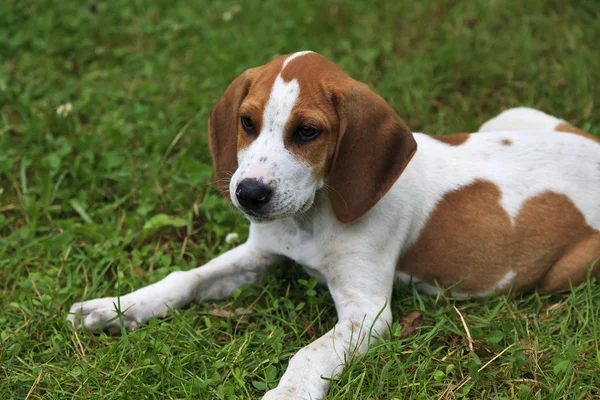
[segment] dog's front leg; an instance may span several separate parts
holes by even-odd
[[[393,281],[393,268],[388,268],[392,273],[381,265],[371,267],[351,268],[337,267],[334,276],[328,276],[328,286],[335,302],[339,320],[333,329],[309,345],[299,350],[291,359],[287,369],[280,381],[278,387],[270,391],[264,396],[263,400],[320,399],[326,395],[329,385],[327,378],[336,378],[342,371],[345,364],[351,362],[353,358],[365,352],[371,344],[375,344],[379,338],[388,336],[388,328],[391,324],[392,317],[390,304]]]
[[[187,271],[179,271],[171,273],[167,277],[160,281],[120,297],[108,297],[76,303],[71,307],[68,318],[77,327],[82,327],[88,329],[108,329],[120,327],[119,309],[122,316],[124,326],[128,329],[135,329],[138,323],[143,323],[153,316],[162,317],[170,309],[181,308],[198,299],[221,299],[230,295],[239,286],[256,282],[267,265],[277,261],[278,256],[265,254],[247,242],[223,254],[201,267]]]

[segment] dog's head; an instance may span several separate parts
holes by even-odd
[[[232,82],[212,112],[209,121],[209,140],[218,185],[236,206],[257,223],[298,215],[313,206],[316,192],[321,189],[327,190],[336,218],[343,223],[352,222],[370,210],[391,187],[400,175],[416,150],[416,143],[411,132],[389,105],[366,85],[352,79],[334,64],[318,54],[308,51],[279,57],[263,66],[247,70]]]

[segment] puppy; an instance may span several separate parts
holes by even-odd
[[[335,378],[352,358],[385,336],[392,321],[390,301],[394,279],[412,282],[431,295],[443,287],[458,297],[476,297],[496,293],[563,290],[583,281],[600,255],[600,140],[538,110],[512,109],[483,125],[481,133],[438,136],[412,133],[390,106],[367,86],[350,78],[332,62],[310,51],[281,56],[263,66],[247,70],[232,82],[212,112],[209,122],[210,147],[219,188],[250,220],[249,240],[197,269],[172,273],[163,280],[119,298],[126,329],[198,299],[225,299],[240,285],[256,282],[268,265],[286,257],[297,262],[330,289],[339,318],[335,328],[294,354],[277,388],[269,391],[263,399],[320,399],[327,393],[330,378]],[[69,319],[83,328],[118,327],[116,298],[102,298],[73,305]]]

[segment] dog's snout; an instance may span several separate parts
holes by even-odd
[[[269,186],[254,178],[245,178],[238,185],[235,194],[241,206],[250,210],[256,210],[268,203],[272,196],[272,190]]]

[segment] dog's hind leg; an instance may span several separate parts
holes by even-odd
[[[554,292],[568,289],[572,286],[578,285],[586,280],[590,268],[593,264],[592,276],[598,276],[600,269],[600,232],[596,231],[568,250],[564,254],[550,269],[538,285],[539,290],[543,292]]]
[[[170,309],[181,308],[198,299],[220,299],[230,296],[236,288],[244,284],[250,284],[259,280],[266,267],[280,257],[259,251],[247,242],[223,254],[201,267],[187,271],[176,271],[160,281],[120,297],[107,297],[76,303],[71,308],[67,318],[77,327],[89,329],[117,329],[120,325],[120,315],[126,329],[135,329],[138,323],[143,323],[153,316],[162,317]]]

